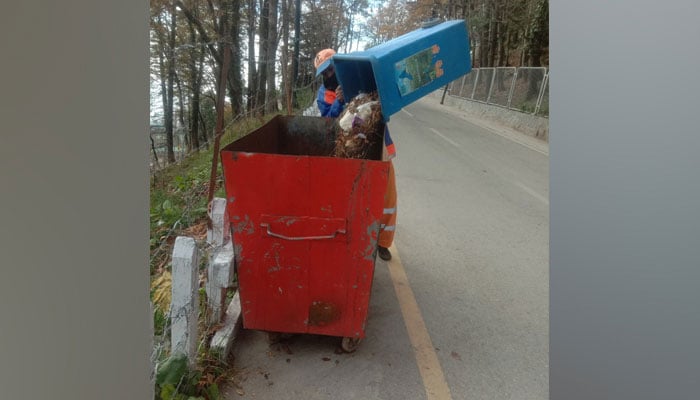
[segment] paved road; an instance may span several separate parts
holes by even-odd
[[[389,125],[399,152],[395,162],[398,191],[398,226],[393,250],[397,256],[390,262],[377,261],[365,339],[354,354],[337,354],[337,338],[300,335],[270,346],[264,333],[244,330],[234,346],[236,382],[225,390],[229,399],[490,399],[548,399],[548,165],[547,146],[534,139],[476,125],[427,96],[393,116]]]

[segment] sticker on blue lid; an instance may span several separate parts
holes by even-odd
[[[443,61],[438,58],[440,47],[436,44],[428,48],[420,51],[396,63],[395,64],[395,78],[401,96],[404,96],[418,89],[427,85],[444,74],[443,65]]]

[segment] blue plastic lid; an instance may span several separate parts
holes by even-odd
[[[333,55],[333,62],[338,79],[346,99],[351,99],[361,92],[368,93],[377,91],[382,105],[382,113],[386,120],[407,105],[432,92],[467,73],[471,70],[470,50],[466,22],[462,20],[454,20],[441,23],[429,22],[418,29],[364,51]]]

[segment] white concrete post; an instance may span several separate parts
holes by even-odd
[[[230,235],[230,227],[226,210],[227,201],[223,198],[214,198],[210,206],[209,213],[212,223],[212,227],[207,232],[207,242],[213,246],[212,256],[209,258],[208,267],[208,276],[206,288],[209,314],[208,319],[208,324],[215,324],[221,321],[225,304],[226,289],[231,286],[233,275],[233,260],[234,256],[232,243]]]
[[[234,274],[234,254],[232,242],[230,241],[223,246],[215,250],[209,261],[208,268],[208,277],[206,287],[209,313],[208,320],[208,324],[215,324],[221,321],[225,304],[225,297],[226,289],[231,287]]]
[[[226,199],[220,198],[214,198],[210,206],[209,215],[212,221],[212,228],[207,230],[207,242],[215,247],[220,247],[228,241],[230,240],[230,230],[228,218],[226,211]]]
[[[172,290],[171,313],[171,350],[173,354],[178,352],[186,354],[191,366],[196,362],[198,334],[197,327],[199,314],[198,277],[198,251],[194,239],[187,237],[177,237],[174,244],[172,259]]]
[[[227,199],[215,198],[211,203],[209,213],[212,223],[212,228],[207,231],[207,241],[213,248],[208,263],[206,288],[208,308],[208,318],[207,322],[211,325],[223,323],[217,330],[210,344],[210,350],[224,360],[230,349],[236,334],[241,325],[240,310],[240,302],[237,291],[227,309],[225,308],[226,290],[232,286],[234,275],[234,250],[230,232],[230,226],[226,209]]]

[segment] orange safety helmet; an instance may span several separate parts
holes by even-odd
[[[335,50],[328,48],[319,51],[316,56],[314,60],[314,65],[316,69],[316,77],[322,73],[326,69],[331,65],[332,59],[331,61],[332,56],[336,54]]]

